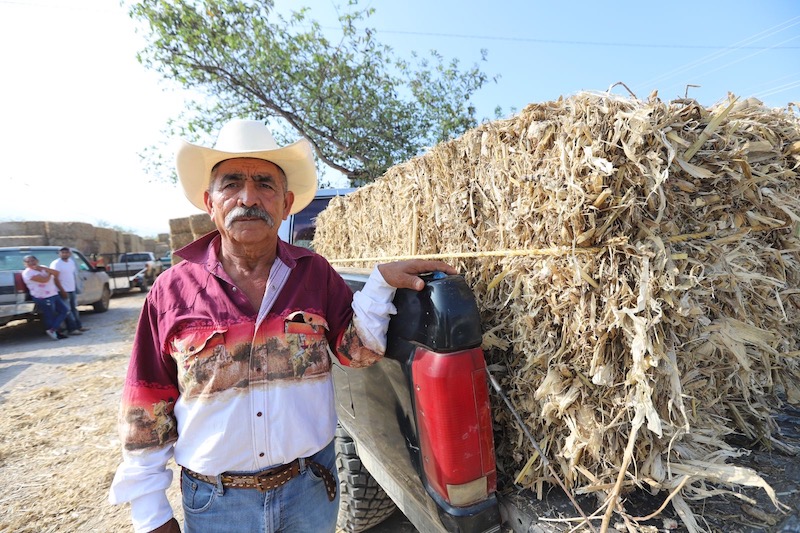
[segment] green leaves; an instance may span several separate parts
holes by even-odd
[[[476,66],[462,72],[456,59],[448,63],[434,50],[427,59],[412,56],[411,61],[396,57],[391,49],[377,41],[375,30],[366,25],[373,9],[360,9],[356,0],[340,10],[341,36],[332,41],[315,21],[308,19],[308,9],[297,10],[287,17],[276,13],[272,0],[144,0],[129,4],[130,17],[148,25],[147,47],[139,53],[140,61],[166,79],[175,81],[201,95],[169,126],[173,133],[196,139],[195,131],[216,132],[222,123],[236,116],[268,121],[278,141],[284,143],[302,136],[312,142],[319,162],[345,174],[353,184],[361,184],[382,175],[387,168],[419,154],[426,147],[454,137],[478,123],[469,97],[489,79]]]

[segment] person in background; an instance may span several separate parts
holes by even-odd
[[[81,280],[77,266],[71,256],[72,254],[70,248],[66,247],[60,248],[59,253],[60,258],[51,262],[50,268],[57,270],[59,274],[58,278],[66,296],[62,298],[69,311],[66,319],[67,329],[69,335],[79,335],[88,330],[82,324],[77,306],[77,300],[76,296],[82,289],[81,284]]]
[[[69,312],[61,296],[66,294],[60,284],[59,279],[59,274],[57,270],[40,265],[37,258],[32,255],[27,255],[22,259],[26,267],[22,274],[23,279],[30,292],[32,298],[36,304],[44,322],[46,334],[54,340],[62,339],[67,337],[58,331]]]
[[[365,367],[379,360],[386,350],[386,333],[396,287],[420,290],[425,286],[419,274],[435,271],[455,274],[454,268],[440,261],[413,260],[376,265],[363,289],[354,295],[341,277],[323,257],[307,249],[284,243],[277,234],[282,220],[306,207],[316,195],[317,175],[311,144],[304,139],[280,148],[263,122],[234,119],[222,128],[213,149],[184,142],[177,155],[177,174],[188,200],[208,213],[218,229],[175,252],[184,260],[158,276],[141,310],[121,402],[120,431],[124,457],[110,488],[110,503],[130,502],[135,532],[180,533],[165,491],[171,483],[172,471],[165,467],[172,457],[180,467],[185,532],[294,532],[334,533],[339,500],[333,436],[337,425],[331,359],[334,354],[344,366]]]

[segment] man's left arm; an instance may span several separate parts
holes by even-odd
[[[396,289],[401,288],[405,288],[419,291],[423,289],[425,285],[424,281],[419,275],[425,273],[440,271],[452,275],[457,273],[456,269],[450,265],[441,261],[427,260],[406,260],[376,265],[386,283]]]

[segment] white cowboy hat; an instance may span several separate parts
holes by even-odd
[[[204,192],[208,189],[212,168],[221,161],[234,158],[255,158],[269,161],[279,166],[287,177],[288,189],[294,193],[294,201],[290,214],[297,213],[309,204],[314,197],[317,189],[317,179],[316,168],[310,143],[305,138],[285,147],[279,147],[267,127],[259,121],[235,119],[225,124],[220,131],[213,149],[192,144],[182,139],[176,155],[177,173],[185,195],[193,205],[205,211]]]

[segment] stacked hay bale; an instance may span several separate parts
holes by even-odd
[[[8,221],[4,222],[0,222],[0,246],[39,246],[48,244],[47,233],[47,222],[43,221]]]
[[[170,244],[173,250],[178,249],[188,244],[194,240],[189,217],[173,219],[169,219],[170,231]],[[174,262],[177,259],[173,259]]]
[[[87,250],[95,237],[95,229],[93,225],[83,222],[46,222],[48,241],[53,245],[62,246],[67,244],[81,250]]]
[[[197,239],[216,229],[214,222],[207,213],[198,213],[189,217],[174,219],[170,219],[170,233],[169,240],[173,251],[182,248]],[[173,253],[172,258],[172,263],[175,264],[183,259]]]
[[[727,464],[739,452],[723,440],[732,431],[769,442],[776,432],[770,414],[780,394],[797,403],[800,285],[800,178],[800,121],[793,111],[767,109],[755,100],[729,102],[707,110],[691,99],[665,103],[653,97],[646,101],[606,94],[582,93],[559,101],[530,105],[512,119],[487,123],[390,170],[380,179],[345,198],[335,199],[319,217],[314,248],[339,266],[362,266],[399,257],[433,255],[458,266],[475,292],[482,315],[488,363],[503,371],[496,376],[565,483],[576,492],[597,494],[613,511],[619,494],[637,485],[666,492],[690,529],[698,529],[686,500],[711,494],[706,481],[762,486],[774,498],[773,490],[757,476]],[[494,408],[498,465],[519,484],[536,489],[549,477],[543,462],[499,401]]]
[[[100,227],[94,227],[94,244],[89,249],[85,250],[85,253],[92,254],[103,254],[110,255],[116,253],[120,250],[120,233],[116,230],[110,228]]]

